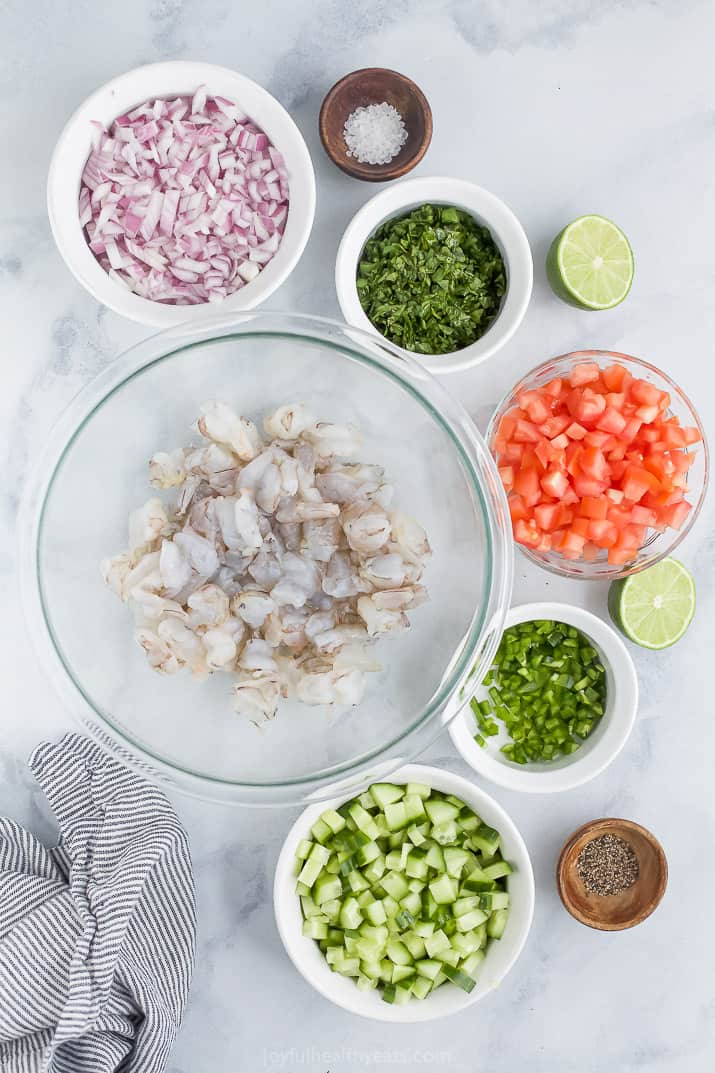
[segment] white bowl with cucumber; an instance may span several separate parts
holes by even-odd
[[[534,878],[526,845],[510,817],[488,794],[463,777],[433,766],[407,765],[385,782],[375,783],[361,795],[350,794],[307,807],[290,830],[277,863],[274,886],[275,917],[282,942],[295,967],[321,995],[346,1010],[376,1020],[411,1023],[436,1019],[466,1009],[500,984],[520,954],[530,929],[534,906]]]

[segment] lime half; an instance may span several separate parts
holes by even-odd
[[[667,558],[645,571],[614,582],[610,586],[608,600],[609,611],[614,622],[629,639],[643,647],[656,650],[668,647],[678,641],[686,632],[695,612],[696,598],[694,579],[685,566],[676,559]]]
[[[634,273],[634,257],[629,243],[624,233],[611,221],[599,215],[585,215],[568,224],[554,240],[547,255],[547,275],[554,292],[564,300],[583,309],[596,310],[610,309],[622,302],[630,290]]]

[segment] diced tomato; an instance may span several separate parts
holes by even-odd
[[[562,391],[563,385],[563,380],[560,378],[554,378],[539,389],[548,396],[554,398],[558,398]]]
[[[512,437],[515,442],[520,443],[538,443],[541,438],[541,433],[538,427],[533,423],[519,417],[516,423],[515,429]]]
[[[627,386],[630,375],[624,367],[618,363],[614,364],[602,370],[601,375],[608,392],[619,392],[624,390],[624,380]]]
[[[569,378],[572,387],[577,387],[591,383],[599,378],[600,374],[599,366],[595,363],[582,363],[575,366],[572,371]]]
[[[547,495],[557,499],[561,497],[568,487],[568,479],[561,469],[550,468],[541,478],[541,487]]]
[[[515,475],[514,484],[514,491],[522,496],[527,506],[534,507],[541,499],[541,492],[539,482],[539,476],[535,468],[526,469],[522,469]]]
[[[514,480],[514,467],[510,465],[508,466],[499,466],[499,473],[503,484],[506,491],[512,491]]]
[[[588,496],[584,496],[580,505],[580,514],[586,518],[602,520],[606,518],[609,504],[607,499],[604,497],[597,498]]]
[[[608,551],[608,563],[611,565],[624,565],[635,559],[635,553],[637,549],[631,549],[611,547]]]
[[[598,429],[595,429],[588,432],[583,441],[584,446],[593,446],[598,447],[604,453],[610,451],[617,441],[612,435]]]
[[[509,411],[501,418],[498,429],[497,434],[499,437],[503,437],[506,441],[510,440],[513,435],[516,426],[517,420],[516,414],[512,411]]]
[[[665,509],[662,514],[661,518],[667,526],[677,529],[681,528],[691,509],[691,504],[683,500]]]
[[[521,495],[514,493],[509,495],[508,500],[509,511],[512,522],[516,522],[520,520],[526,520],[530,515],[528,508]]]
[[[533,519],[529,521],[519,520],[514,524],[514,537],[517,542],[531,548],[536,548],[540,542],[542,534],[539,531]]]
[[[606,481],[609,476],[609,465],[602,451],[596,447],[586,447],[580,456],[579,463],[581,472],[584,476],[592,478],[598,481]]]
[[[493,447],[502,481],[507,492],[515,539],[526,546],[543,551],[554,549],[566,559],[598,559],[607,548],[609,562],[618,566],[631,561],[649,529],[681,528],[692,509],[686,498],[689,468],[698,455],[689,449],[702,438],[697,428],[684,428],[669,410],[670,396],[646,380],[633,378],[619,362],[601,370],[596,362],[582,362],[568,379],[554,378],[544,385],[518,393],[518,405],[501,418]]]
[[[631,511],[631,518],[632,522],[638,525],[642,525],[647,527],[651,527],[655,525],[658,519],[655,511],[639,505],[634,505]]]
[[[567,428],[570,423],[570,419],[568,415],[552,415],[545,421],[541,427],[542,434],[548,438],[551,439],[561,434]]]
[[[635,379],[630,386],[629,396],[640,405],[655,406],[658,410],[665,395],[667,399],[667,395],[652,384],[642,379]]]
[[[597,497],[604,493],[607,486],[606,482],[602,482],[586,476],[579,475],[573,478],[572,484],[574,490],[579,497],[590,496]]]
[[[614,546],[618,538],[618,528],[613,522],[605,520],[595,520],[589,522],[588,538],[601,548],[609,548]]]
[[[627,424],[627,420],[620,412],[608,404],[606,408],[596,421],[596,428],[614,435],[620,435]]]
[[[572,440],[582,440],[587,434],[588,430],[577,422],[573,422],[565,429],[565,435]]]
[[[541,424],[547,420],[551,413],[550,407],[540,393],[536,391],[523,391],[517,396],[517,400],[520,407],[528,416],[530,420],[536,424]]]
[[[589,533],[589,527],[590,523],[588,517],[576,517],[571,521],[570,526],[572,531],[585,538],[587,538]]]

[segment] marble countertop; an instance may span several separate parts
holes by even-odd
[[[78,389],[146,331],[98,306],[67,273],[53,244],[45,212],[44,183],[52,146],[67,117],[87,94],[111,76],[147,61],[195,57],[235,67],[268,87],[294,115],[314,156],[319,190],[315,229],[301,264],[267,307],[339,315],[331,273],[337,241],[350,216],[375,190],[341,175],[323,156],[317,137],[317,113],[323,93],[343,73],[367,65],[396,66],[421,84],[434,109],[435,139],[417,174],[448,174],[472,179],[504,198],[525,224],[536,265],[534,299],[516,339],[486,367],[446,379],[483,428],[492,405],[517,377],[547,356],[584,346],[611,347],[642,356],[672,373],[696,401],[707,427],[715,429],[713,238],[715,231],[715,118],[712,90],[713,2],[630,0],[600,6],[589,0],[393,0],[227,3],[222,0],[127,0],[122,4],[9,0],[2,9],[0,137],[6,161],[0,173],[0,307],[2,319],[0,562],[4,616],[0,649],[3,713],[0,737],[0,810],[51,838],[52,822],[23,762],[40,738],[58,736],[71,723],[40,674],[23,626],[15,575],[15,513],[26,475],[46,431]],[[715,884],[711,643],[715,624],[713,496],[679,553],[697,577],[699,610],[685,642],[658,655],[634,650],[642,688],[640,715],[631,741],[608,771],[582,789],[542,799],[493,789],[523,831],[533,857],[537,883],[536,916],[527,950],[496,994],[451,1020],[413,1027],[376,1024],[342,1013],[314,993],[283,955],[270,907],[272,869],[293,811],[243,811],[175,799],[192,839],[199,896],[200,942],[190,1008],[169,1067],[170,1073],[255,1073],[266,1070],[348,1073],[353,1069],[444,1069],[450,1073],[707,1073],[715,1055],[715,917],[710,908]],[[575,924],[560,907],[552,878],[562,840],[583,820],[605,814],[631,817],[654,829],[669,855],[671,875],[667,897],[655,916],[631,933],[599,934]],[[591,210],[621,222],[636,250],[636,276],[630,298],[615,311],[590,315],[562,305],[550,294],[543,271],[546,248],[564,221]],[[606,587],[556,580],[517,557],[515,599],[551,597],[574,601],[606,615]],[[428,754],[434,762],[465,771],[446,736]]]

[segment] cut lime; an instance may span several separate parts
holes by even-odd
[[[686,632],[695,612],[696,598],[694,579],[685,566],[674,558],[667,558],[642,572],[612,583],[609,590],[608,601],[609,612],[614,622],[629,639],[643,647],[656,650],[668,647],[678,641]]]
[[[551,245],[546,262],[547,275],[554,292],[565,301],[584,309],[595,310],[610,309],[622,302],[630,290],[634,273],[634,257],[626,236],[615,224],[600,215],[587,215],[578,218],[564,228]]]

